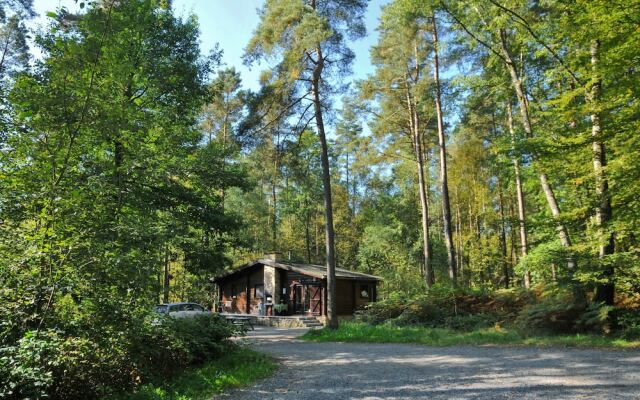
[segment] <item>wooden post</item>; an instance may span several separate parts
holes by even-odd
[[[250,288],[249,283],[250,283],[249,279],[249,275],[247,272],[246,279],[246,287],[245,294],[246,304],[245,308],[246,310],[246,314],[250,314]]]
[[[323,285],[323,315],[326,316],[327,316],[327,293],[326,280]]]
[[[302,284],[300,285],[301,289],[301,300],[302,314],[305,315],[306,315],[307,311],[305,308],[306,300],[307,288],[306,284]]]
[[[352,282],[352,313],[355,311],[356,307],[357,296],[356,291],[356,282],[354,279]]]

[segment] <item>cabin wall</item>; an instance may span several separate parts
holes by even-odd
[[[288,305],[288,314],[295,314],[305,313],[316,315],[326,315],[327,294],[326,289],[326,281],[320,281],[307,275],[291,271],[286,271],[267,265],[260,265],[240,272],[224,281],[219,283],[220,293],[220,308],[222,312],[259,315],[260,303],[267,303],[267,296],[271,295],[273,304],[277,304],[281,301]],[[336,311],[339,316],[346,316],[353,315],[354,311],[376,300],[377,294],[377,282],[360,280],[344,279],[338,278],[336,282]],[[308,281],[316,281],[321,286],[314,285]],[[294,290],[302,285],[302,289]]]
[[[261,267],[239,274],[239,275],[220,284],[220,303],[222,311],[228,313],[247,313],[247,297],[249,301],[249,313],[254,314],[258,314],[258,306],[263,299],[256,298],[256,285],[264,285],[264,275],[263,268]]]
[[[356,281],[356,297],[355,295],[356,302],[356,309],[363,307],[370,303],[375,301],[376,286],[376,282]]]
[[[336,311],[338,315],[352,315],[354,308],[354,285],[355,281],[347,280],[339,280],[339,278],[336,282]]]
[[[265,302],[264,293],[265,293],[264,286],[264,273],[262,267],[256,271],[249,274],[249,278],[248,280],[249,284],[250,302],[249,313],[257,315],[259,314],[259,305],[261,302]],[[263,285],[262,293],[262,297],[258,297],[256,285]]]
[[[342,280],[338,279],[336,283],[337,301],[337,314],[343,316],[348,315],[352,315],[354,311],[374,301],[375,301],[376,286],[376,282],[372,281]],[[364,296],[363,291],[366,291],[367,296]]]

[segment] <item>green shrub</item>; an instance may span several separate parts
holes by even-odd
[[[554,286],[549,287],[540,287],[538,290],[538,301],[523,308],[516,320],[516,326],[526,332],[547,333],[551,334],[568,333],[579,331],[578,326],[578,322],[586,308],[586,304],[575,297],[575,293],[570,288]]]
[[[51,369],[45,365],[55,366],[53,358],[60,344],[60,340],[56,332],[46,332],[37,337],[33,331],[28,333],[14,345],[0,348],[0,374],[2,378],[0,382],[0,398],[7,399],[38,398],[45,397],[53,383],[53,375]]]
[[[396,299],[387,299],[367,305],[365,308],[356,312],[355,319],[358,321],[374,324],[381,324],[391,319],[399,317],[403,312],[407,306],[407,305],[400,300]]]
[[[129,390],[141,383],[162,381],[183,371],[187,366],[200,364],[220,356],[231,344],[228,339],[240,331],[216,316],[207,316],[177,319],[160,317],[155,314],[141,321],[131,321],[130,330],[126,331],[105,329],[100,337],[93,338],[73,336],[57,330],[30,331],[14,344],[0,347],[0,397],[9,399],[46,398],[71,400],[103,397]]]
[[[610,306],[600,303],[590,303],[576,321],[576,330],[582,332],[590,332],[604,334],[610,334],[613,330],[613,314],[616,309],[614,306]]]
[[[616,310],[615,315],[617,326],[621,333],[621,336],[625,339],[632,340],[636,340],[640,339],[640,313],[638,310],[628,309],[622,310]]]
[[[520,289],[500,290],[491,294],[481,291],[443,286],[435,286],[429,292],[421,296],[403,300],[397,299],[382,301],[371,305],[359,313],[358,321],[374,324],[380,324],[384,323],[397,326],[416,325],[431,327],[441,327],[465,330],[492,326],[498,322],[513,321],[525,305],[531,301],[534,296],[529,292]]]
[[[477,329],[481,329],[494,326],[502,320],[498,316],[490,314],[480,313],[476,314],[470,314],[451,316],[446,318],[443,324],[445,328],[460,331],[472,331]]]
[[[227,323],[217,316],[205,315],[189,318],[175,318],[153,315],[145,321],[136,340],[134,341],[131,353],[136,355],[136,364],[140,375],[144,377],[165,377],[172,376],[181,371],[188,365],[199,364],[220,355],[230,343],[228,339],[234,335],[243,333],[241,329]]]

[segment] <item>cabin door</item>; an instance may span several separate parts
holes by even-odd
[[[318,285],[313,286],[306,286],[306,304],[307,306],[305,310],[307,314],[308,313],[315,315],[320,315],[322,307],[321,308],[322,300],[322,287]]]
[[[312,314],[317,315],[321,314],[322,306],[322,289],[320,285],[298,284],[294,286],[293,295],[293,314]]]

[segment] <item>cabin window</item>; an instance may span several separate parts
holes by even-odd
[[[237,289],[236,285],[232,285],[231,288],[231,298],[236,298],[237,296]]]
[[[262,299],[264,296],[264,285],[262,284],[256,284],[254,288],[255,298],[258,299]]]
[[[370,286],[367,284],[362,284],[361,283],[359,293],[360,291],[360,298],[363,299],[370,299]]]

